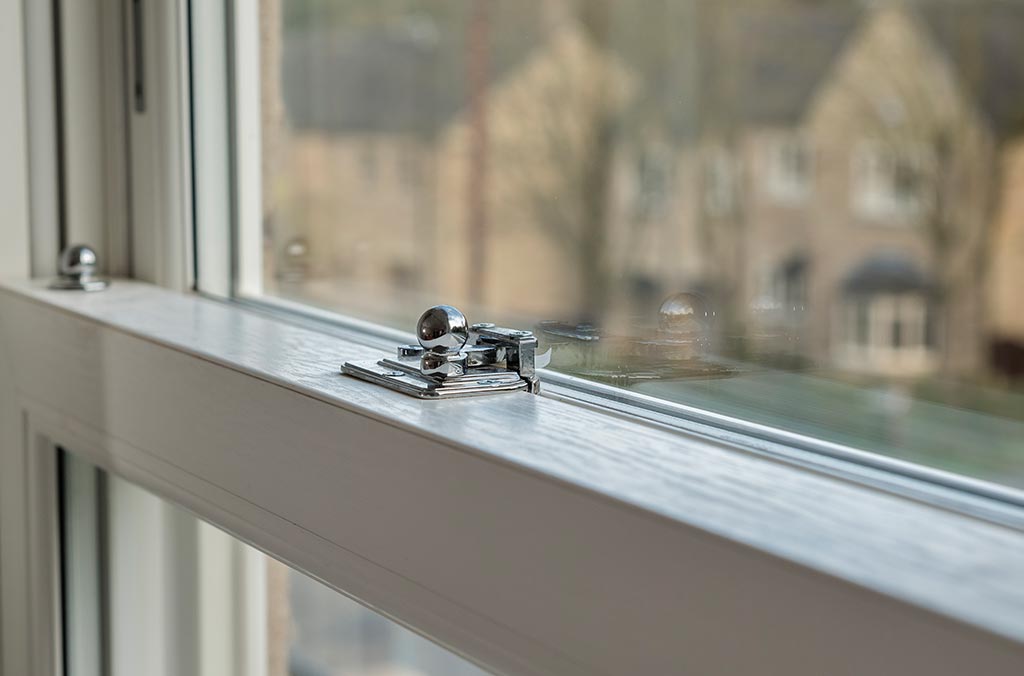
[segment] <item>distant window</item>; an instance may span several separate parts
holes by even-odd
[[[847,359],[858,370],[895,374],[928,371],[934,366],[934,340],[932,336],[933,309],[927,297],[918,293],[882,293],[853,297],[848,301],[847,324],[844,329]]]
[[[725,216],[732,213],[735,206],[737,186],[737,172],[732,157],[726,150],[720,148],[711,151],[705,159],[704,170],[704,200],[706,212],[713,216]]]
[[[859,215],[875,220],[893,222],[905,222],[923,212],[929,203],[928,156],[926,149],[920,146],[906,145],[895,147],[879,142],[863,142],[855,151],[852,158],[852,180],[851,185],[853,206]]]
[[[765,170],[765,184],[769,195],[778,201],[787,202],[798,202],[804,200],[808,195],[811,183],[812,167],[812,158],[810,149],[805,139],[798,135],[787,135],[772,141],[768,146]]]
[[[672,170],[672,160],[670,148],[660,146],[653,146],[648,144],[639,149],[635,158],[633,177],[632,213],[637,222],[645,222],[664,216],[667,210]]]
[[[867,299],[860,298],[854,303],[854,325],[852,328],[853,341],[855,345],[862,346],[868,346],[870,339],[870,304]]]

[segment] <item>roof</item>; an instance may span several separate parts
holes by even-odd
[[[467,101],[463,28],[453,24],[440,27],[430,19],[423,17],[417,20],[352,28],[324,25],[288,29],[282,41],[281,78],[283,98],[289,122],[294,129],[312,129],[336,133],[412,133],[430,135],[440,130],[462,111]],[[513,70],[536,45],[536,35],[530,31],[521,31],[514,41],[498,35],[490,52],[490,72],[492,85]]]
[[[997,137],[1004,139],[1024,132],[1024,4],[1010,0],[989,0],[967,4],[948,0],[929,3],[916,11],[937,43],[946,53],[961,82],[988,120]]]
[[[846,294],[869,295],[883,293],[931,293],[935,288],[935,282],[917,267],[908,257],[898,252],[881,252],[871,256],[855,267],[844,279],[842,288]]]
[[[758,124],[792,124],[798,121],[809,105],[822,80],[828,75],[856,29],[863,12],[850,2],[839,6],[834,5],[771,7],[759,6],[752,4],[740,11],[736,21],[737,41],[742,61],[739,67],[736,104],[744,122]],[[729,47],[721,44],[720,49]]]
[[[452,97],[434,82],[436,70],[436,53],[429,41],[419,40],[414,32],[376,29],[355,31],[314,30],[286,36],[283,42],[283,57],[281,67],[282,90],[289,121],[296,129],[316,129],[331,132],[428,131],[451,113]]]
[[[871,3],[802,3],[784,4],[748,3],[726,11],[727,23],[704,37],[704,53],[718,55],[731,51],[736,57],[705,58],[699,95],[710,98],[711,110],[726,110],[744,123],[788,125],[799,123],[814,94],[871,10]],[[960,82],[988,120],[997,136],[1003,139],[1024,131],[1024,3],[1012,0],[988,0],[966,3],[961,0],[920,0],[907,6],[939,50],[946,54]]]
[[[615,17],[616,25],[609,47],[632,71],[642,90],[638,104],[657,109],[674,135],[689,136],[725,125],[798,125],[815,94],[871,10],[870,3],[824,0],[813,2],[717,2],[697,5],[696,15],[665,15],[660,3],[640,4]],[[284,36],[281,79],[286,108],[292,127],[342,133],[393,132],[435,133],[460,113],[466,102],[464,29],[456,21],[424,19],[353,28],[328,24],[289,29]],[[955,0],[922,0],[909,6],[954,68],[1001,139],[1024,130],[1024,19],[1024,3],[1002,0],[966,3]],[[492,25],[491,83],[513,74],[533,51],[551,42],[538,27],[509,26],[508,16]],[[643,39],[665,42],[696,40],[694,48],[655,49]],[[666,55],[674,55],[680,62],[665,64]],[[689,77],[691,62],[698,66]]]

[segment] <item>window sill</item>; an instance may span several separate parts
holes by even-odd
[[[557,399],[523,394],[428,403],[338,374],[342,361],[377,357],[380,351],[231,305],[118,279],[106,293],[49,292],[40,281],[0,284],[0,358],[8,358],[22,407],[59,440],[114,472],[166,496],[251,543],[497,669],[517,673],[752,673],[827,673],[841,663],[851,672],[1018,673],[1024,663],[1024,532],[779,461],[693,434]]]

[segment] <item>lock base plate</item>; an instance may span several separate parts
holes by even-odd
[[[377,361],[363,361],[347,362],[341,366],[341,372],[421,399],[436,399],[466,397],[504,392],[527,391],[530,383],[516,372],[500,368],[473,368],[468,374],[440,379],[422,375],[419,371],[419,359],[394,359],[387,358]]]
[[[56,290],[74,290],[90,292],[95,291],[100,291],[106,289],[109,283],[105,279],[93,277],[86,279],[59,277],[50,283],[49,288]]]

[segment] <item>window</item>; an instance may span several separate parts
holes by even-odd
[[[401,674],[405,676],[482,676],[486,673],[475,665],[297,571],[261,553],[180,508],[99,469],[73,453],[60,452],[61,502],[63,506],[62,559],[68,675],[159,673],[285,676],[308,676]]]
[[[714,148],[709,150],[705,158],[704,173],[704,207],[707,214],[712,217],[720,217],[729,215],[735,205],[737,186],[737,169],[727,150],[723,148]]]
[[[104,3],[6,3],[17,31],[21,12],[74,10],[63,65],[84,65],[96,78],[37,79],[31,88],[84,97],[89,115],[60,103],[72,179],[84,170],[91,215],[153,211],[105,244],[132,247],[131,268],[150,283],[118,278],[102,295],[63,294],[37,279],[0,281],[0,607],[4,674],[244,674],[365,669],[456,673],[477,671],[440,644],[500,673],[795,673],[827,673],[837,665],[864,672],[1019,673],[1023,641],[1019,388],[1006,364],[1018,332],[987,306],[985,268],[999,259],[984,244],[1012,242],[1016,211],[985,199],[976,164],[1013,152],[1014,127],[992,111],[1016,104],[986,97],[988,72],[1013,92],[1014,10],[996,17],[922,4],[667,1],[623,11],[621,3],[442,0]],[[554,354],[542,393],[432,405],[341,376],[337,362],[389,349],[427,302],[459,302],[471,315],[534,328]],[[847,203],[851,145],[860,138],[911,137],[937,159],[927,183],[938,188],[916,224],[870,229]],[[815,188],[800,207],[762,198],[763,130],[804,133],[814,153]],[[709,213],[704,187],[717,182],[725,208]],[[977,356],[998,335],[1001,359],[989,366]],[[79,225],[74,201],[61,204],[70,237]],[[0,228],[43,239],[14,216]],[[367,605],[347,604],[298,570]],[[191,270],[202,294],[183,292]],[[1012,201],[1010,172],[997,185]],[[412,626],[439,645],[403,632]]]
[[[930,200],[930,190],[937,189],[929,172],[925,151],[920,148],[891,148],[879,142],[864,142],[855,152],[853,162],[853,175],[852,200],[860,215],[881,223],[903,225],[922,215]]]
[[[894,252],[881,252],[870,258],[852,271],[843,283],[848,322],[840,331],[847,337],[840,349],[840,358],[851,371],[884,373],[903,378],[930,373],[936,366],[936,344],[929,328],[934,322],[933,316],[938,309],[935,297],[935,282],[924,275],[913,262]]]
[[[768,193],[775,199],[784,203],[798,202],[806,199],[812,178],[812,165],[811,152],[803,138],[788,133],[769,142],[766,175]]]
[[[632,210],[635,223],[643,224],[667,217],[667,208],[672,186],[672,150],[657,143],[638,147],[634,163],[632,181]]]
[[[267,0],[244,21],[233,61],[238,84],[237,124],[260,138],[261,153],[234,160],[248,178],[239,181],[236,296],[294,310],[310,309],[408,332],[426,306],[455,304],[471,318],[534,330],[550,355],[549,383],[561,373],[788,433],[921,463],[1004,484],[1024,485],[1022,382],[1005,355],[1024,341],[1001,288],[1020,282],[1019,267],[988,243],[1019,231],[1021,221],[1004,208],[1020,177],[999,170],[1018,153],[1020,106],[999,94],[1024,79],[1024,51],[998,37],[1009,26],[1024,26],[1024,10],[1004,3],[831,3],[661,2],[629,7],[605,0],[574,2],[366,2]],[[907,433],[882,435],[873,393],[899,386],[914,403],[893,423]],[[966,449],[990,449],[996,462],[965,460]],[[675,322],[681,305],[693,310],[682,328]],[[903,274],[884,261],[904,261]],[[966,24],[977,39],[960,39]]]

